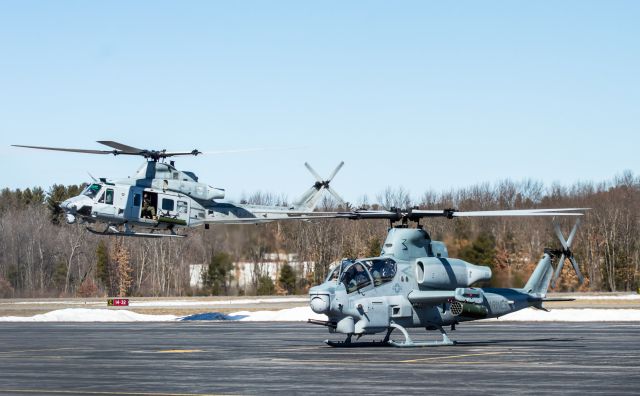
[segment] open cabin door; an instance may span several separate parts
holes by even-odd
[[[129,194],[127,204],[127,210],[126,215],[127,219],[139,219],[141,210],[143,189],[138,187],[130,187]]]

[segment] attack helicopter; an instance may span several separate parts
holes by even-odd
[[[98,150],[19,145],[13,147],[116,156],[124,155],[145,157],[146,161],[133,176],[122,179],[95,178],[81,193],[60,203],[60,207],[65,213],[67,223],[71,224],[77,221],[88,224],[86,229],[94,234],[142,237],[184,237],[175,230],[203,225],[207,230],[210,224],[253,224],[285,220],[307,220],[324,217],[313,211],[323,192],[327,191],[340,202],[344,202],[337,192],[330,187],[330,183],[344,164],[340,162],[327,179],[323,179],[309,164],[304,164],[317,181],[290,207],[243,204],[221,201],[225,196],[225,190],[201,182],[193,172],[176,170],[174,161],[165,162],[167,158],[179,156],[197,156],[204,153],[196,149],[189,151],[174,151],[141,149],[112,141],[97,141],[112,150]],[[101,223],[106,227],[102,230],[97,230],[90,225]]]
[[[377,211],[361,210],[340,213],[336,217],[351,219],[388,219],[391,225],[379,257],[365,258],[355,260],[345,259],[333,269],[322,284],[311,288],[309,292],[310,306],[315,313],[327,315],[328,321],[309,319],[309,323],[326,326],[330,333],[341,333],[347,335],[344,341],[324,341],[332,347],[385,346],[405,347],[455,345],[443,328],[449,325],[453,331],[458,323],[489,318],[496,318],[529,307],[543,309],[544,301],[567,301],[572,299],[548,299],[546,295],[550,282],[555,283],[561,272],[566,258],[570,261],[581,284],[583,277],[570,249],[579,224],[579,217],[566,240],[557,223],[553,224],[562,248],[546,250],[523,288],[474,288],[473,283],[491,280],[492,272],[490,268],[449,257],[447,247],[443,242],[432,240],[429,234],[420,224],[420,219],[432,217],[445,217],[450,219],[460,217],[505,216],[582,216],[587,208],[567,208],[562,209],[542,209],[463,212],[451,209],[441,210],[403,210]],[[443,339],[436,341],[413,341],[405,328],[421,327],[440,331]],[[383,332],[385,337],[380,341],[363,342],[351,339]],[[395,341],[390,338],[393,330],[400,330],[405,341]],[[417,222],[417,228],[408,228],[408,221]],[[393,226],[396,221],[402,222],[399,226]],[[554,274],[553,263],[557,267]]]

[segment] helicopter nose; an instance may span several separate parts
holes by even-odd
[[[317,294],[312,296],[311,295],[310,305],[311,309],[316,313],[321,314],[325,314],[329,312],[330,304],[330,296],[326,294]]]
[[[68,199],[60,203],[60,208],[67,212],[71,212],[75,209],[76,209],[74,202],[72,202],[72,201]]]

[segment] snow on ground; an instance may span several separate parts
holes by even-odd
[[[129,306],[134,307],[200,307],[227,305],[249,305],[268,303],[268,304],[279,303],[308,303],[308,297],[272,297],[268,298],[219,299],[200,299],[196,300],[188,299],[178,299],[174,300],[170,299],[148,300],[137,300],[134,298],[130,298]],[[98,307],[106,305],[104,300],[86,300],[78,299],[68,300],[64,299],[36,300],[27,300],[15,301],[7,299],[5,300],[0,300],[0,305],[64,305],[69,306],[78,305],[90,307]],[[618,294],[584,295],[576,294],[564,295],[558,294],[557,297],[562,297],[573,298],[577,300],[640,300],[640,294]]]
[[[236,312],[229,315],[230,316],[242,316],[241,321],[307,321],[307,319],[326,320],[328,319],[326,315],[314,313],[308,306],[303,307],[297,307],[288,309],[284,309],[276,311],[258,311],[254,312],[244,311]]]
[[[179,317],[172,315],[153,315],[139,314],[131,311],[123,310],[96,309],[76,308],[68,308],[66,309],[56,310],[43,314],[36,315],[29,317],[20,317],[12,316],[0,317],[0,322],[145,322],[174,321]]]
[[[176,300],[163,299],[148,301],[136,301],[135,298],[130,298],[129,306],[134,307],[182,307],[205,306],[261,304],[266,303],[305,303],[309,301],[309,297],[274,297],[272,298],[258,298],[236,299],[226,299],[190,300],[186,299]],[[53,299],[40,301],[34,300],[15,301],[9,300],[0,300],[0,305],[84,305],[93,306],[106,305],[104,300],[95,301],[89,300],[55,300]]]
[[[153,315],[139,314],[128,310],[72,308],[67,308],[29,317],[18,317],[12,316],[0,317],[0,322],[158,322],[182,320],[184,318],[172,315]],[[600,321],[613,322],[640,322],[640,309],[555,309],[548,312],[528,308],[499,318],[500,321],[555,322],[596,322]],[[304,321],[308,319],[327,320],[326,316],[313,313],[310,308],[305,306],[273,311],[241,311],[228,314],[220,314],[202,315],[203,318],[221,318],[225,320],[250,321],[276,321],[280,322],[295,321]]]
[[[129,306],[136,307],[157,307],[155,306],[164,307],[171,306],[175,307],[196,306],[227,305],[242,305],[251,304],[274,303],[305,303],[309,301],[308,297],[303,298],[268,298],[246,299],[213,300],[207,301],[172,300],[146,301],[130,301]]]

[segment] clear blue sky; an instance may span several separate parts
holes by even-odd
[[[285,193],[293,199],[313,181],[302,165],[306,160],[313,164],[320,174],[328,174],[341,159],[347,164],[333,185],[350,202],[366,194],[373,197],[387,186],[403,186],[417,197],[429,188],[438,191],[485,181],[528,178],[568,184],[581,180],[606,180],[626,169],[639,172],[640,122],[640,2],[636,1],[353,2],[161,2],[3,1],[0,5],[0,146],[1,187],[19,188],[86,182],[88,171],[97,176],[127,176],[140,166],[141,159],[32,151],[7,147],[11,144],[101,148],[95,140],[113,140],[146,148],[218,150],[259,147],[305,147],[291,150],[180,159],[178,167],[195,171],[204,182],[227,189],[230,199],[257,190]]]

